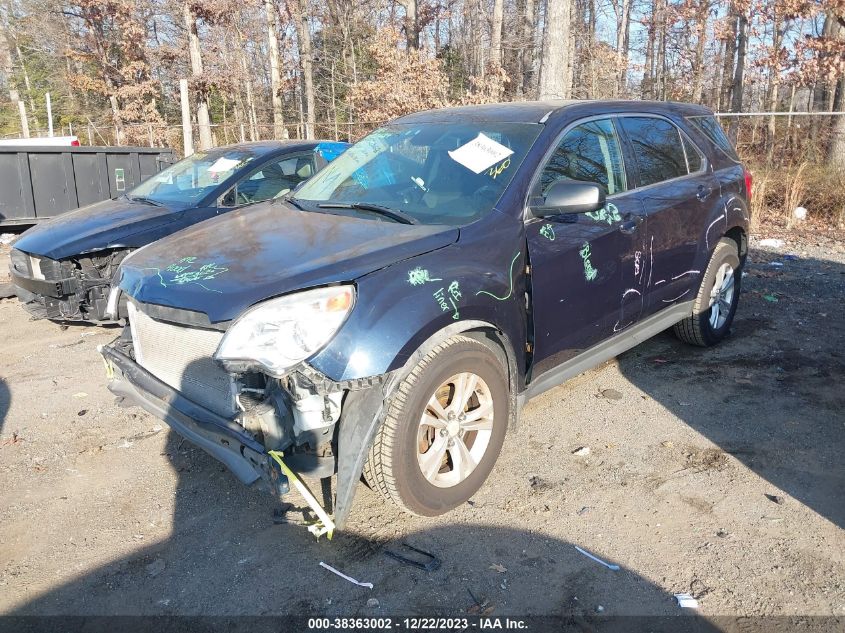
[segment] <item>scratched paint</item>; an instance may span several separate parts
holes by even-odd
[[[513,293],[514,285],[514,281],[513,276],[514,266],[521,253],[522,252],[517,252],[512,261],[510,266],[509,275],[509,290],[508,294],[503,297],[500,297],[487,291],[483,290],[476,292],[476,296],[478,295],[485,294],[490,296],[497,300],[502,301],[509,299]]]
[[[409,271],[408,276],[408,283],[414,286],[419,286],[429,282],[442,281],[440,278],[431,278],[428,270],[418,267]]]
[[[598,270],[593,266],[590,258],[591,256],[591,248],[589,243],[585,242],[579,253],[583,261],[585,279],[588,281],[592,281],[598,276]]]
[[[605,222],[609,225],[622,220],[622,219],[617,207],[612,203],[607,203],[604,207],[596,211],[584,213],[586,216],[598,222]]]
[[[539,232],[542,236],[551,241],[554,241],[556,236],[552,224],[547,223],[541,227]]]

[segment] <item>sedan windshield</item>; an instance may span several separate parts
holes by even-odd
[[[479,122],[467,121],[408,124],[392,124],[377,130],[350,148],[299,190],[294,201],[304,208],[340,210],[401,222],[401,216],[418,223],[461,225],[477,219],[493,208],[510,182],[542,128],[540,124],[500,122]],[[392,215],[378,212],[378,206],[397,212]]]
[[[256,154],[241,150],[227,150],[206,153],[198,152],[173,165],[145,181],[127,193],[128,198],[159,203],[182,203],[187,206],[196,203],[210,193],[239,169],[254,159]]]

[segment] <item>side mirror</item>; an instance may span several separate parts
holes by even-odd
[[[596,211],[605,206],[605,193],[601,186],[594,183],[570,180],[562,180],[555,183],[550,187],[545,196],[533,199],[530,206],[534,216],[539,217],[571,213],[583,213]]]

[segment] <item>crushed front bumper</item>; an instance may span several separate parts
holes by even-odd
[[[127,399],[168,424],[176,432],[227,466],[243,484],[249,485],[261,479],[277,494],[285,494],[289,487],[288,480],[267,453],[263,445],[250,436],[236,423],[189,400],[146,370],[129,357],[108,344],[98,348],[106,364],[109,381],[108,388],[114,395]]]

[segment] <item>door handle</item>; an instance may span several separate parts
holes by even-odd
[[[619,227],[619,231],[625,234],[633,234],[644,220],[643,216],[635,215],[623,223]]]
[[[713,190],[712,187],[706,187],[703,185],[699,185],[698,187],[696,196],[698,200],[703,201],[711,194]]]

